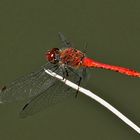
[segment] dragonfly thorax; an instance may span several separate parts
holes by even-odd
[[[73,68],[79,68],[81,66],[82,62],[82,60],[85,56],[86,55],[82,52],[74,48],[67,48],[65,49],[60,51],[60,61],[61,63]]]

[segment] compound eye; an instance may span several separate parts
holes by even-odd
[[[53,61],[55,59],[55,55],[54,52],[48,51],[46,55],[47,55],[47,60],[49,61]]]
[[[56,60],[56,55],[60,54],[59,53],[59,49],[57,48],[53,48],[52,50],[48,51],[45,55],[45,56],[49,62],[54,63],[58,60]]]

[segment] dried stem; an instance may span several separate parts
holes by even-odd
[[[125,116],[119,111],[114,107],[106,101],[101,98],[95,94],[88,90],[81,87],[70,81],[55,73],[48,69],[46,69],[48,70],[44,69],[46,73],[58,79],[62,82],[74,89],[77,90],[77,89],[82,93],[88,96],[98,102],[109,110],[113,113],[123,121],[129,126],[134,129],[134,130],[140,134],[140,128],[129,119]]]

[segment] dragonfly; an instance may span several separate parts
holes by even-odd
[[[111,65],[99,62],[91,58],[87,57],[85,53],[73,47],[72,46],[71,42],[67,40],[65,36],[60,32],[59,31],[58,35],[63,45],[63,48],[59,49],[60,48],[53,48],[45,53],[45,57],[47,61],[47,63],[39,68],[38,70],[22,77],[12,82],[7,86],[3,86],[0,91],[0,102],[2,103],[6,103],[15,101],[20,100],[28,100],[26,104],[23,107],[20,112],[20,117],[24,118],[32,115],[43,110],[48,107],[59,102],[67,97],[77,97],[77,93],[73,89],[69,88],[54,77],[48,75],[44,70],[45,69],[49,69],[54,72],[63,77],[70,80],[75,83],[79,85],[86,80],[87,68],[100,68],[110,70],[121,73],[122,74],[134,77],[140,77],[140,72],[127,68],[126,68],[119,66]]]

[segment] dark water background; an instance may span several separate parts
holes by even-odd
[[[140,71],[140,1],[138,0],[133,1],[127,0],[105,0],[86,0],[88,1],[80,0],[68,0],[43,0],[37,1],[31,0],[27,1],[17,0],[1,0],[0,3],[0,84],[5,84],[27,73],[35,70],[45,63],[44,56],[44,52],[50,48],[55,47],[60,47],[61,45],[60,41],[58,40],[57,33],[59,31],[63,32],[73,43],[76,48],[83,49],[84,40],[88,42],[87,55],[97,60],[116,65],[119,65],[136,69]],[[21,119],[18,117],[18,113],[24,102],[0,105],[0,140],[23,140],[27,139],[34,140],[42,139],[57,140],[94,140],[137,140],[140,138],[138,134],[121,121],[114,115],[99,104],[83,95],[79,94],[77,99],[73,100],[67,100],[48,109],[46,111],[25,119]],[[87,88],[94,92],[112,104],[138,125],[140,126],[140,79],[125,76],[113,72],[94,69],[90,71],[90,79]]]

